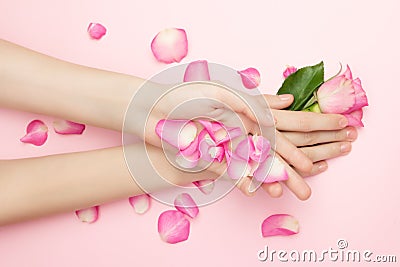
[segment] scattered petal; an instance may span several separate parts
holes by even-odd
[[[190,62],[186,68],[184,76],[184,82],[197,81],[210,81],[210,75],[208,66],[208,62],[205,60],[197,60],[199,61]]]
[[[85,125],[83,124],[78,123],[66,120],[57,120],[53,122],[53,126],[56,133],[65,135],[72,134],[82,134],[85,129]]]
[[[214,180],[199,180],[201,181],[197,181],[193,182],[194,185],[198,187],[201,192],[207,195],[208,194],[209,194],[213,191],[215,184]]]
[[[75,211],[76,215],[82,222],[89,223],[93,223],[98,220],[99,206],[95,206],[85,209],[83,209]]]
[[[241,77],[243,85],[248,89],[253,89],[259,86],[259,85],[261,81],[260,74],[258,70],[254,68],[247,68],[247,69],[240,71],[238,71]]]
[[[299,232],[299,225],[298,220],[293,217],[293,216],[286,214],[276,214],[270,216],[263,221],[261,228],[263,237],[273,236],[280,235],[284,236],[296,234]]]
[[[100,39],[105,35],[107,31],[105,27],[99,23],[90,23],[87,29],[87,30],[89,34],[92,39],[96,39],[96,40]]]
[[[256,170],[254,171],[253,176],[255,179],[261,182],[266,183],[270,183],[278,181],[283,181],[288,179],[288,174],[286,170],[285,166],[277,157],[269,156],[264,162],[260,163]]]
[[[48,137],[48,128],[42,121],[38,120],[32,120],[28,125],[26,131],[26,135],[19,140],[24,143],[28,143],[32,144],[36,146],[40,146],[44,144],[46,141]]]
[[[158,222],[158,231],[160,236],[163,241],[168,243],[173,244],[187,240],[189,236],[190,228],[190,223],[181,212],[173,210],[168,210],[159,215]]]
[[[297,71],[297,68],[293,66],[287,66],[287,67],[283,73],[284,78],[286,79],[288,76]]]
[[[142,214],[146,213],[149,210],[150,206],[151,197],[147,194],[143,194],[141,195],[134,196],[129,198],[129,202],[134,209],[137,214]]]
[[[195,124],[191,121],[187,120],[167,120],[163,119],[158,122],[155,130],[157,135],[164,141],[181,150],[185,150],[195,140],[197,133],[197,128]]]
[[[151,43],[151,49],[155,58],[159,61],[167,64],[175,62],[179,62],[187,55],[188,51],[188,43],[187,36],[185,30],[181,29],[173,28],[168,28],[159,32],[154,38]]]
[[[187,193],[182,193],[177,196],[174,201],[174,205],[177,210],[191,217],[191,218],[195,218],[198,215],[199,211],[199,210],[195,202],[191,196]]]

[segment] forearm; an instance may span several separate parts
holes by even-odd
[[[153,192],[161,190],[171,185],[151,174],[153,170],[146,170],[147,156],[142,154],[142,150],[137,148],[142,144],[137,144],[124,148],[129,150],[129,160],[135,161],[137,166],[141,166],[143,172],[150,175],[133,179],[126,165],[122,147],[109,148],[105,149],[67,154],[54,155],[43,157],[0,161],[0,225],[2,225],[61,212],[72,211],[144,193],[135,181],[143,179],[151,179],[145,188]],[[163,154],[161,150],[155,147],[149,146],[147,152],[152,160],[157,162],[157,172],[172,183],[185,184],[197,180],[215,178],[216,175],[207,171],[191,174],[172,167]]]
[[[47,56],[0,39],[0,106],[32,112],[50,115],[79,122],[121,131],[126,108],[133,94],[142,83],[142,79],[127,75],[91,68],[70,63]]]

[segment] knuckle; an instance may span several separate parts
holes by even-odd
[[[317,133],[309,132],[304,132],[303,134],[304,144],[306,145],[315,144],[318,138],[318,134]]]
[[[305,117],[301,117],[298,121],[298,126],[299,130],[307,132],[311,131],[311,123],[309,118]]]

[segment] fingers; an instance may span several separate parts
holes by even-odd
[[[264,95],[263,95],[265,100],[267,101],[271,109],[282,109],[286,108],[290,106],[294,99],[293,95],[289,94],[277,95],[270,95],[266,94]]]
[[[328,169],[328,165],[326,161],[322,160],[324,161],[320,161],[313,164],[313,167],[311,171],[307,173],[299,171],[295,171],[300,175],[303,177],[303,178],[312,176],[317,175],[327,170]]]
[[[286,161],[281,160],[285,166],[288,173],[289,178],[285,181],[284,182],[289,189],[293,192],[298,199],[303,200],[307,200],[311,195],[311,189],[301,176],[290,166],[285,162]]]
[[[332,143],[324,144],[316,146],[306,147],[301,148],[302,151],[314,162],[337,157],[340,156],[347,155],[351,150],[351,142],[334,142]]]
[[[300,132],[282,132],[288,140],[297,146],[306,146],[324,143],[334,142],[341,141],[355,141],[357,138],[357,130],[353,127],[347,127],[341,130],[329,131]]]
[[[310,112],[293,111],[281,110],[272,110],[276,121],[276,129],[283,131],[291,131],[308,132],[322,130],[338,130],[343,128],[347,126],[348,122],[346,118],[342,115],[336,114],[326,114]]]
[[[312,168],[313,163],[309,157],[303,152],[293,144],[281,133],[277,131],[276,134],[276,152],[286,161],[297,169],[303,172],[310,172]]]
[[[275,182],[271,183],[265,183],[261,185],[262,189],[266,192],[272,197],[276,198],[280,197],[283,193],[283,189],[281,184],[278,182]]]

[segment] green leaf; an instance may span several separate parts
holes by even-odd
[[[294,73],[288,76],[283,83],[277,94],[292,94],[294,97],[294,101],[291,106],[286,109],[298,111],[304,109],[307,103],[313,96],[313,92],[318,89],[320,85],[324,82],[324,64],[322,60],[319,64],[312,66],[305,67],[298,70]]]

